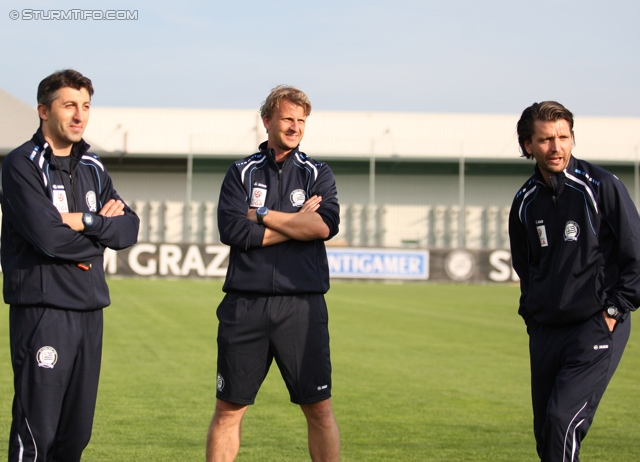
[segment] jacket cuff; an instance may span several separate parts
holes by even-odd
[[[255,224],[251,227],[249,239],[249,248],[253,248],[262,247],[262,245],[264,238],[265,231],[265,227]]]
[[[329,236],[325,240],[329,240],[335,236],[338,232],[338,227],[333,218],[333,214],[324,210],[323,211],[321,208],[316,211],[320,216],[329,229]]]
[[[104,224],[104,220],[108,218],[98,214],[92,213],[93,223],[89,229],[84,229],[81,233],[87,236],[99,236]]]

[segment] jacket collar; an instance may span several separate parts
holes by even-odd
[[[552,188],[554,195],[558,195],[563,191],[566,177],[566,171],[574,171],[577,163],[577,161],[572,154],[567,165],[567,166],[563,171],[553,175],[551,175],[550,179],[552,186],[551,190]],[[548,187],[536,162],[534,174],[536,181],[546,187]]]
[[[275,162],[275,150],[272,148],[267,148],[267,140],[259,145],[259,150],[264,153],[269,158]],[[299,151],[299,144],[288,154],[285,160],[285,163],[288,163],[288,160],[296,155]]]
[[[79,142],[73,144],[71,151],[71,154],[73,161],[74,166],[89,149],[90,145],[83,140],[82,138]],[[44,149],[45,155],[49,160],[53,152],[51,147],[45,139],[41,128],[39,128],[33,136],[32,140],[36,145],[40,146]]]

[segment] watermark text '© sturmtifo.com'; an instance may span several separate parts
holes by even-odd
[[[82,9],[60,10],[44,10],[24,9],[20,11],[12,9],[9,13],[9,17],[13,20],[60,20],[64,21],[69,20],[138,20],[138,10],[86,10]]]

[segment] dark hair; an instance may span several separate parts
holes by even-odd
[[[524,110],[517,124],[517,128],[518,140],[523,157],[530,159],[532,155],[527,153],[525,146],[525,142],[530,141],[535,131],[535,121],[551,121],[566,120],[570,127],[571,134],[573,135],[573,127],[574,123],[573,114],[560,103],[553,101],[544,101],[540,103],[534,103],[529,107]]]
[[[309,116],[311,112],[311,104],[306,94],[300,90],[294,87],[286,85],[279,85],[273,89],[260,108],[261,118],[270,118],[274,110],[279,107],[279,103],[281,99],[287,99],[292,103],[301,106],[305,109],[305,115]]]
[[[50,110],[52,102],[58,97],[57,93],[61,88],[68,87],[78,90],[85,88],[91,97],[94,93],[94,91],[91,80],[80,73],[72,69],[66,69],[53,73],[41,81],[38,87],[37,96],[37,103],[43,105]]]

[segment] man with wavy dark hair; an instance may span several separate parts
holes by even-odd
[[[581,442],[586,435],[605,390],[619,363],[629,337],[631,324],[630,313],[640,305],[640,216],[625,187],[615,175],[588,162],[573,157],[573,114],[558,102],[546,101],[525,108],[517,125],[518,140],[524,156],[536,161],[534,174],[515,195],[509,218],[509,229],[513,266],[520,278],[521,294],[518,313],[524,318],[530,339],[531,384],[535,435],[538,454],[543,462],[578,461]]]
[[[294,87],[281,86],[274,88],[262,106],[261,113],[268,139],[259,146],[259,152],[234,163],[229,169],[222,185],[218,207],[218,223],[222,242],[231,246],[228,270],[223,290],[226,294],[217,311],[219,321],[216,405],[207,443],[207,462],[233,461],[239,451],[241,422],[249,405],[253,402],[274,358],[288,389],[291,402],[299,404],[307,420],[309,453],[314,462],[335,462],[340,456],[340,438],[331,403],[331,366],[329,348],[328,315],[324,294],[329,290],[329,267],[324,242],[338,233],[339,207],[333,173],[325,163],[316,161],[299,150],[311,106],[306,95]]]
[[[40,83],[37,94],[40,125],[32,139],[8,154],[2,165],[1,203],[2,207],[1,260],[4,277],[4,300],[10,307],[10,341],[15,391],[9,445],[9,462],[78,462],[90,439],[96,402],[101,360],[103,323],[102,309],[111,303],[104,273],[103,254],[107,247],[118,250],[133,245],[137,239],[139,219],[117,194],[110,177],[98,156],[88,151],[90,146],[81,138],[88,123],[93,87],[91,81],[75,70],[68,69],[51,74]]]

